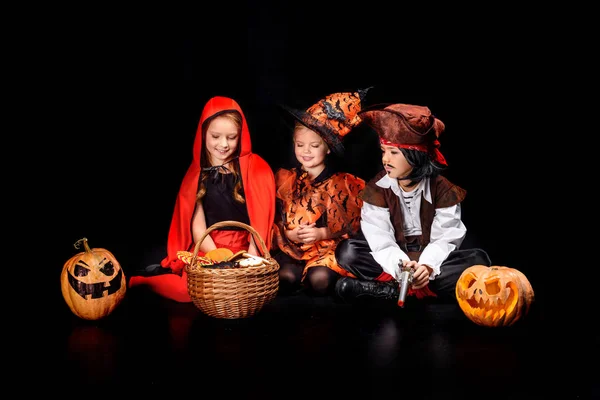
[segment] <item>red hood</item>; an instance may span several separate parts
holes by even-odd
[[[200,168],[201,147],[203,138],[202,131],[202,126],[205,121],[217,113],[229,110],[236,110],[241,114],[242,118],[241,147],[240,157],[241,157],[251,154],[251,139],[245,116],[239,105],[235,100],[225,97],[212,97],[206,104],[202,112],[196,134],[193,147],[193,161],[191,167]]]
[[[184,250],[191,251],[194,246],[191,230],[191,222],[196,203],[196,197],[201,168],[202,125],[205,120],[219,112],[227,110],[237,110],[242,116],[241,150],[239,161],[251,226],[258,232],[270,251],[272,228],[275,212],[275,182],[272,170],[265,160],[256,154],[252,153],[250,134],[245,116],[237,102],[231,98],[217,96],[210,99],[204,107],[197,129],[193,147],[193,160],[187,171],[180,188],[173,215],[169,232],[167,248],[167,257],[160,263],[165,267],[169,267],[175,272],[180,272],[184,265],[177,257],[177,251]]]

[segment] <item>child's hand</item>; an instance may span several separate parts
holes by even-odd
[[[300,243],[307,243],[305,240],[309,235],[308,231],[303,231],[307,228],[316,226],[314,225],[316,224],[308,224],[304,225],[300,225],[293,229],[287,230],[285,232],[286,235],[289,240],[293,242]]]
[[[286,237],[292,242],[298,243],[302,241],[298,238],[298,234],[300,227],[297,227],[293,229],[286,229],[285,232]]]
[[[320,228],[316,228],[316,223],[311,223],[313,224],[308,224],[299,226],[297,231],[299,242],[310,244],[320,240],[321,236]]]
[[[425,287],[429,283],[429,279],[432,269],[424,264],[417,264],[413,277],[412,288],[416,290]]]

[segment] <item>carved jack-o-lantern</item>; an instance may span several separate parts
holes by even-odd
[[[455,292],[460,308],[469,319],[479,325],[493,327],[512,325],[526,315],[534,299],[534,292],[529,281],[523,273],[515,269],[503,266],[496,266],[474,265],[463,271],[456,284]]]
[[[86,251],[77,254],[69,259],[64,265],[61,275],[61,286],[62,294],[67,304],[73,313],[82,319],[95,320],[102,318],[110,314],[122,301],[126,292],[126,278],[119,263],[110,251],[100,248],[90,249],[86,237],[77,241],[74,245],[77,249],[82,241]]]

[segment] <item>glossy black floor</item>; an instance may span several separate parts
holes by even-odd
[[[403,310],[394,305],[372,304],[345,304],[332,297],[313,297],[303,292],[288,296],[278,296],[253,316],[245,319],[220,319],[207,316],[191,303],[179,303],[161,298],[143,288],[129,289],[121,305],[110,316],[98,321],[84,321],[73,315],[63,301],[52,323],[46,327],[45,338],[52,337],[48,370],[58,369],[75,392],[83,390],[87,397],[116,389],[138,394],[185,394],[234,398],[342,397],[371,398],[381,395],[402,398],[410,393],[411,398],[478,399],[501,398],[506,399],[545,398],[555,390],[561,390],[561,398],[576,399],[593,398],[591,382],[573,371],[580,368],[577,354],[570,351],[578,347],[577,343],[556,342],[542,303],[538,299],[527,316],[509,328],[489,328],[478,326],[467,319],[456,304],[428,304],[410,299]],[[58,391],[64,382],[52,380]]]

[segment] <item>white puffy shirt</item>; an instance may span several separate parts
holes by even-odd
[[[397,245],[395,237],[395,228],[391,222],[389,208],[380,207],[364,202],[361,211],[361,227],[371,249],[371,253],[376,261],[382,266],[383,270],[398,280],[400,269],[398,264],[400,260],[409,260],[408,255]],[[433,270],[430,281],[440,274],[440,267],[451,251],[460,247],[466,235],[466,228],[461,219],[460,203],[450,207],[436,209],[431,229],[430,241],[421,254],[418,263],[430,266]],[[375,184],[384,189],[390,189],[399,197],[403,215],[405,236],[421,235],[420,211],[421,197],[431,204],[430,179],[427,178],[420,182],[414,190],[409,193],[415,193],[409,205],[405,202],[402,189],[399,185],[397,180],[385,175]]]

